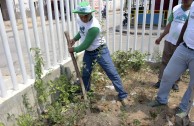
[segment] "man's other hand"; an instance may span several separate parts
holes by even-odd
[[[73,53],[74,52],[74,48],[73,47],[69,47],[68,49],[69,53]]]
[[[76,41],[73,39],[70,40],[71,43],[70,43],[72,47],[74,45]]]
[[[155,44],[159,45],[161,40],[160,36],[157,40],[156,38]]]

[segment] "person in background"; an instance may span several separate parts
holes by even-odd
[[[160,36],[160,37],[156,39],[155,44],[160,44],[161,41],[164,36],[167,35],[165,40],[163,52],[162,58],[162,62],[160,68],[158,79],[158,81],[154,86],[155,88],[159,88],[160,86],[161,80],[164,70],[166,67],[176,48],[176,43],[180,34],[182,28],[184,24],[188,17],[190,9],[191,4],[193,0],[183,0],[182,3],[174,7],[172,12],[169,18],[168,19],[169,22],[165,28],[163,32]],[[180,78],[173,84],[172,89],[176,91],[179,91],[179,88],[177,84],[180,79]]]
[[[112,82],[115,88],[115,89],[118,93],[118,97],[124,107],[128,102],[127,98],[128,94],[125,91],[122,85],[121,79],[114,65],[110,56],[110,54],[106,44],[106,41],[102,35],[101,37],[101,27],[98,20],[91,13],[96,11],[92,9],[91,8],[88,2],[84,1],[78,5],[77,9],[73,10],[73,14],[74,13],[78,14],[78,17],[77,22],[79,27],[79,31],[77,34],[71,41],[72,46],[74,45],[76,41],[81,40],[81,44],[79,46],[73,47],[69,47],[68,49],[70,53],[75,52],[77,53],[85,50],[83,58],[83,66],[82,77],[86,91],[90,91],[90,80],[93,67],[96,62],[101,66],[106,73],[109,78]]]
[[[170,90],[174,82],[179,78],[182,73],[189,69],[190,81],[188,87],[183,96],[181,102],[177,108],[176,111],[176,115],[180,117],[184,117],[188,115],[187,111],[191,108],[189,108],[189,101],[191,100],[194,87],[194,1],[191,5],[189,17],[187,21],[185,23],[181,31],[179,38],[177,42],[177,46],[178,46],[170,60],[165,69],[163,75],[161,82],[161,84],[158,91],[156,99],[148,104],[148,106],[155,107],[165,105],[168,103],[168,98]],[[190,1],[191,3],[191,0],[187,0]]]

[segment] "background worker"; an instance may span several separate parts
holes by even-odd
[[[168,19],[169,22],[165,28],[163,32],[160,36],[160,37],[156,39],[155,44],[160,44],[161,41],[164,36],[167,35],[165,40],[163,52],[162,58],[162,62],[160,68],[158,79],[158,81],[154,86],[155,88],[159,88],[160,86],[161,79],[163,74],[164,70],[166,67],[176,48],[177,41],[180,34],[182,28],[184,24],[188,17],[190,11],[190,7],[193,0],[182,0],[182,4],[180,4],[174,7],[170,16]],[[179,88],[177,84],[179,79],[173,84],[172,89],[178,92]]]
[[[180,34],[180,36],[178,40],[177,45],[178,46],[169,62],[164,71],[163,77],[162,78],[160,87],[158,91],[156,99],[148,104],[149,106],[154,107],[165,105],[168,103],[168,99],[171,87],[173,83],[174,82],[179,78],[182,73],[189,69],[190,81],[188,85],[188,87],[184,94],[180,103],[179,106],[176,111],[176,115],[183,117],[187,116],[187,110],[189,110],[189,102],[192,96],[192,93],[194,85],[194,2],[193,2],[190,9],[190,12],[188,20],[185,23]],[[191,0],[187,0],[191,2],[193,1]]]

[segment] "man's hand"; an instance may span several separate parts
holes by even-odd
[[[156,38],[155,44],[159,45],[161,40],[162,40],[160,36],[157,40]]]
[[[73,53],[74,52],[74,48],[72,47],[68,47],[68,49],[69,53]]]
[[[76,41],[73,39],[71,39],[70,42],[71,42],[71,46],[73,46],[74,45]]]

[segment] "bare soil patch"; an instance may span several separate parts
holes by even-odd
[[[91,98],[91,113],[84,116],[84,118],[79,122],[77,126],[168,126],[174,123],[175,119],[174,115],[175,113],[175,109],[179,104],[182,97],[187,87],[189,78],[188,79],[188,75],[183,75],[181,80],[178,85],[179,85],[180,91],[178,92],[171,91],[170,93],[168,106],[152,108],[147,105],[150,101],[154,99],[157,93],[158,89],[156,89],[152,86],[157,82],[157,70],[152,70],[148,68],[137,71],[139,72],[130,71],[127,76],[123,77],[123,84],[125,88],[128,93],[128,100],[129,104],[124,108],[117,99],[117,92],[113,89],[111,89],[111,82],[105,78],[98,81],[100,82],[95,82],[95,92],[93,98]]]

